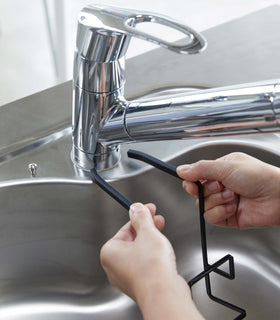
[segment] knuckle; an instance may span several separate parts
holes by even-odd
[[[219,203],[219,201],[217,201],[217,195],[211,195],[206,198],[205,199],[205,210],[207,210],[212,209],[212,208],[217,206]]]
[[[222,221],[225,217],[225,208],[222,204],[221,206],[217,206],[209,210],[205,211],[205,212],[204,216],[206,221],[212,224],[218,223],[218,222]]]

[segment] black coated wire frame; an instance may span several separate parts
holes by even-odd
[[[231,280],[235,278],[235,274],[234,261],[233,257],[229,254],[225,256],[213,264],[209,264],[208,259],[207,247],[206,230],[204,215],[204,201],[203,186],[199,181],[195,181],[196,185],[198,186],[199,204],[200,232],[203,263],[204,270],[188,282],[190,288],[199,281],[204,278],[205,278],[206,291],[209,298],[217,303],[222,305],[239,313],[239,315],[233,319],[236,320],[240,320],[246,317],[246,311],[243,309],[235,305],[217,297],[212,294],[210,277],[210,273],[214,272],[222,276]],[[176,167],[140,151],[132,150],[128,150],[128,157],[142,161],[155,167],[162,171],[182,180],[176,173]],[[91,179],[128,211],[132,203],[108,183],[97,173],[96,169],[91,169]],[[227,262],[229,263],[229,272],[219,269],[220,266]]]

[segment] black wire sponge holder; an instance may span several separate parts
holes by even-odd
[[[205,279],[206,292],[209,298],[215,302],[237,312],[239,314],[232,320],[240,320],[246,318],[246,311],[243,309],[235,305],[213,295],[211,286],[210,273],[214,272],[228,279],[233,280],[235,276],[234,259],[232,255],[228,254],[213,264],[209,264],[208,259],[207,247],[206,230],[204,215],[204,196],[202,184],[198,181],[195,182],[198,188],[200,231],[202,253],[203,265],[203,271],[189,281],[187,282],[190,288],[203,278]],[[128,150],[127,155],[131,158],[142,161],[155,167],[162,171],[182,180],[176,173],[176,167],[162,161],[145,153],[134,150]],[[91,179],[128,211],[132,203],[102,178],[98,173],[94,167],[90,172]],[[229,265],[229,272],[220,269],[221,266],[227,262]]]

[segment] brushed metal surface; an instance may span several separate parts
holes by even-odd
[[[101,246],[128,218],[126,212],[89,180],[87,174],[74,167],[70,158],[71,144],[71,84],[67,83],[0,108],[0,315],[0,320],[80,320],[141,319],[141,314],[134,303],[109,285],[99,262],[99,251]],[[131,60],[128,64],[128,79],[127,96],[134,97],[161,87],[170,87],[188,85],[209,87],[278,77],[280,72],[278,57],[280,42],[278,33],[273,32],[279,27],[280,8],[275,6],[205,32],[209,42],[208,50],[197,61],[195,56],[184,58],[159,50]],[[123,146],[120,166],[102,174],[120,191],[133,201],[151,201],[157,203],[158,211],[166,217],[166,228],[164,232],[173,244],[177,257],[179,272],[188,280],[201,271],[202,264],[198,228],[198,215],[193,198],[186,195],[177,180],[126,158],[126,150],[132,147],[178,164],[205,159],[212,159],[233,151],[243,151],[279,167],[280,161],[279,135],[265,133],[265,135],[210,139],[136,144]],[[236,279],[232,281],[213,275],[213,293],[246,309],[249,320],[271,319],[277,320],[279,316],[280,269],[279,228],[273,228],[241,231],[207,226],[210,263],[230,252],[234,256],[236,265]],[[202,281],[194,287],[194,300],[207,319],[233,319],[234,314],[207,299]],[[31,176],[29,166],[32,162],[37,165],[35,178]],[[211,44],[211,39],[222,40]]]
[[[45,178],[0,182],[1,221],[0,244],[0,319],[47,319],[50,315],[52,319],[141,319],[140,312],[131,300],[110,286],[99,263],[99,251],[103,243],[116,232],[121,225],[127,221],[127,212],[93,183]],[[209,260],[213,262],[228,253],[234,255],[236,266],[236,279],[232,281],[213,275],[213,293],[247,310],[247,319],[277,319],[279,308],[278,300],[280,285],[280,228],[275,228],[241,231],[211,226],[207,226],[209,249]],[[115,187],[133,201],[154,202],[158,207],[158,212],[165,216],[166,226],[164,232],[173,245],[176,253],[179,272],[188,280],[202,270],[198,215],[194,199],[184,193],[179,180],[153,169],[138,175],[114,182]],[[207,142],[191,147],[186,152],[171,161],[175,164],[197,161],[202,158],[213,159],[229,152],[240,151],[248,153],[274,165],[280,165],[280,153],[265,150],[265,138],[254,144],[225,141],[213,143]],[[207,300],[203,281],[194,287],[194,300],[207,319],[232,319],[235,314]]]

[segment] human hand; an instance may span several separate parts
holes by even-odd
[[[201,320],[203,319],[194,305],[191,298],[189,287],[182,277],[177,274],[176,261],[174,251],[169,241],[160,231],[164,226],[164,221],[163,217],[155,215],[156,207],[151,204],[145,206],[139,203],[136,203],[131,206],[129,213],[130,221],[119,230],[117,234],[102,247],[100,255],[102,265],[106,273],[111,284],[119,289],[136,301],[140,308],[145,320],[159,320],[172,319],[177,320],[186,319]]]
[[[107,242],[101,249],[101,263],[107,274],[110,283],[122,291],[135,300],[137,300],[137,293],[145,291],[145,287],[158,278],[160,273],[173,275],[177,276],[175,257],[173,249],[170,243],[164,235],[160,232],[164,226],[164,217],[155,215],[156,208],[152,203],[145,206],[139,203],[136,203],[131,206],[129,213],[130,221],[121,228],[114,237]]]
[[[180,166],[177,168],[177,172],[180,177],[184,179],[183,187],[189,194],[197,196],[198,192],[197,185],[192,182],[198,180],[202,182],[204,187],[205,207],[205,220],[212,224],[243,229],[253,227],[275,226],[280,225],[280,169],[256,159],[243,153],[236,152],[227,155],[215,160],[203,160],[193,164]]]

